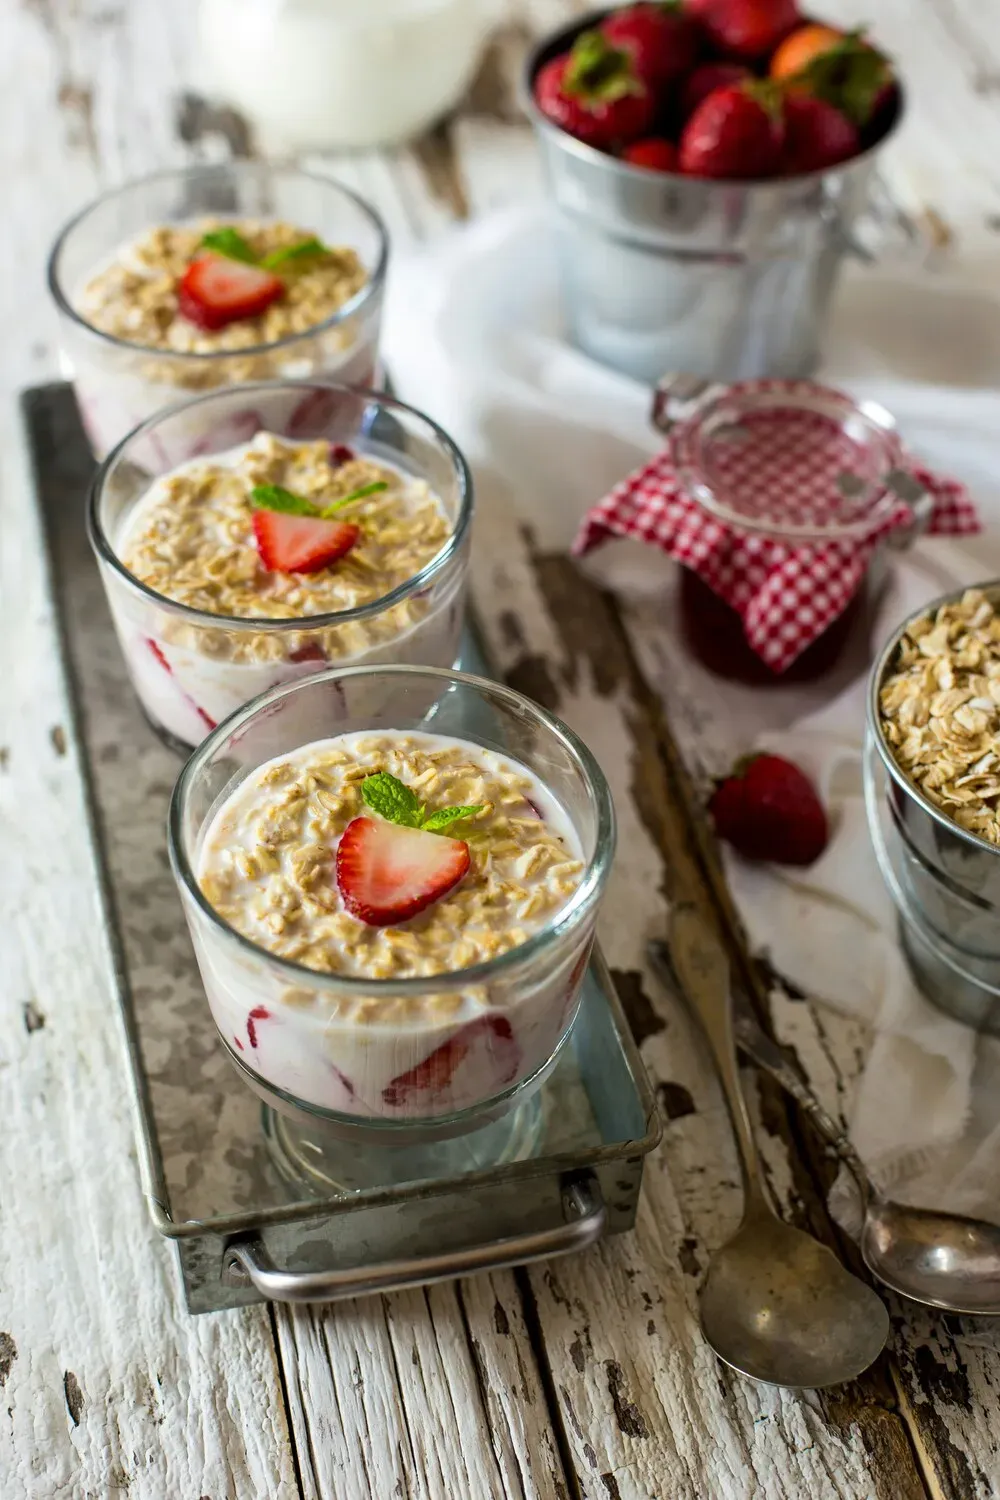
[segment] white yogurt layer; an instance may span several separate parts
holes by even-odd
[[[194,746],[218,723],[258,694],[332,664],[398,661],[449,667],[457,660],[461,628],[464,566],[459,565],[432,587],[362,619],[310,630],[309,618],[372,605],[427,566],[447,542],[453,528],[441,502],[424,481],[362,455],[331,466],[327,443],[294,443],[262,432],[218,454],[187,461],[158,478],[124,518],[112,545],[130,572],[162,597],[218,617],[218,626],[200,624],[152,601],[139,604],[108,576],[111,607],[135,689],[150,719],[183,744]],[[250,492],[255,483],[279,483],[320,502],[363,485],[376,476],[389,487],[344,509],[343,516],[362,527],[362,536],[352,551],[329,567],[311,575],[268,573],[259,557],[253,535]],[[230,627],[226,621],[252,617],[287,622],[269,630]]]
[[[60,359],[65,374],[72,379],[81,417],[93,454],[99,461],[141,424],[191,393],[178,380],[170,381],[145,372],[163,370],[164,358],[157,363],[126,349],[89,347],[78,343]],[[219,384],[236,386],[249,379],[329,379],[338,383],[370,387],[376,385],[376,329],[361,340],[336,349],[331,338],[306,337],[285,356],[270,354],[268,367],[246,375],[219,369]],[[205,437],[203,414],[195,409],[186,423],[181,417],[170,423],[169,436],[160,428],[134,444],[134,460],[159,469],[165,460],[178,465],[199,454]]]
[[[410,730],[356,732],[316,742],[258,767],[227,797],[208,823],[199,846],[195,873],[204,894],[225,922],[260,948],[302,965],[297,983],[235,946],[232,938],[202,924],[197,945],[209,1002],[223,1038],[262,1079],[296,1098],[339,1112],[366,1117],[410,1118],[448,1114],[486,1102],[546,1065],[573,1017],[592,934],[592,920],[545,948],[540,955],[483,983],[435,985],[435,978],[511,953],[552,922],[573,896],[585,869],[579,840],[566,810],[530,770],[502,753],[446,736]],[[386,770],[417,792],[428,811],[454,805],[485,805],[485,812],[452,826],[452,834],[469,844],[472,866],[456,887],[408,922],[372,928],[348,912],[335,882],[336,847],[345,827],[357,816],[374,817],[360,794],[364,775]],[[355,980],[372,977],[372,990],[310,983],[309,970]],[[395,980],[424,977],[416,995],[385,994]]]

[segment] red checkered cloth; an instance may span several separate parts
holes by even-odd
[[[912,510],[902,501],[890,510],[883,507],[871,529],[843,540],[791,544],[735,528],[712,516],[684,491],[675,468],[673,446],[622,481],[586,515],[571,550],[580,557],[614,535],[650,542],[693,571],[741,617],[748,644],[773,672],[782,673],[844,610],[860,586],[876,544],[890,532],[913,523]],[[761,442],[737,443],[717,461],[714,477],[739,486],[742,514],[774,515],[776,497],[788,517],[806,525],[821,519],[831,484],[846,465],[842,436],[810,412],[759,411],[752,419]],[[902,451],[897,462],[932,496],[933,508],[927,531],[938,534],[972,534],[981,529],[977,513],[963,485],[930,472]]]

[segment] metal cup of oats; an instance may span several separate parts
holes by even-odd
[[[451,667],[459,655],[473,506],[472,479],[459,449],[434,422],[401,402],[354,387],[286,380],[225,389],[173,406],[140,426],[115,448],[97,471],[88,500],[88,529],[131,680],[147,718],[165,741],[185,754],[231,713],[270,687],[309,675],[329,664],[368,664],[389,661]]]
[[[943,954],[952,970],[973,962],[981,979],[1000,984],[1000,583],[992,581],[941,597],[914,614],[895,632],[872,670],[868,709],[868,737],[884,768],[884,808],[869,808],[870,819],[884,812],[878,837],[896,874],[905,920],[918,925],[926,941]]]
[[[276,1110],[397,1144],[469,1135],[517,1110],[547,1076],[572,1026],[615,843],[614,809],[606,780],[590,751],[564,724],[507,686],[452,671],[416,667],[330,670],[271,691],[228,719],[194,753],[177,780],[169,817],[170,855],[215,1023],[232,1060],[252,1087]]]
[[[87,205],[61,232],[49,257],[48,282],[59,316],[62,354],[95,456],[101,458],[134,427],[184,395],[268,378],[324,376],[347,383],[373,384],[388,248],[386,232],[375,210],[333,179],[287,167],[243,161],[170,170],[132,181]]]

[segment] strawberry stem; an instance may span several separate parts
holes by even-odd
[[[590,30],[582,33],[577,37],[569,56],[563,85],[565,92],[590,103],[610,103],[627,95],[641,92],[641,86],[633,69],[629,52],[615,48],[600,31]]]

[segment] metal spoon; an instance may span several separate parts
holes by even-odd
[[[774,1078],[809,1114],[821,1134],[852,1173],[860,1191],[863,1214],[860,1248],[866,1265],[879,1280],[897,1292],[920,1303],[953,1312],[989,1316],[1000,1315],[1000,1227],[981,1220],[901,1204],[882,1195],[874,1185],[852,1143],[789,1062],[780,1046],[767,1036],[753,1014],[744,996],[738,991],[733,995],[735,1040],[741,1051],[757,1066]],[[666,983],[678,985],[666,944],[655,940],[649,944],[650,959]]]
[[[723,1361],[752,1378],[785,1386],[813,1388],[836,1384],[856,1377],[876,1359],[888,1338],[889,1320],[882,1302],[870,1288],[846,1270],[827,1247],[777,1218],[765,1195],[756,1146],[740,1082],[733,1035],[728,963],[717,937],[695,908],[683,905],[671,913],[671,956],[687,999],[701,1023],[713,1053],[734,1128],[744,1183],[744,1217],[737,1232],[713,1257],[699,1298],[702,1327],[708,1342]]]

